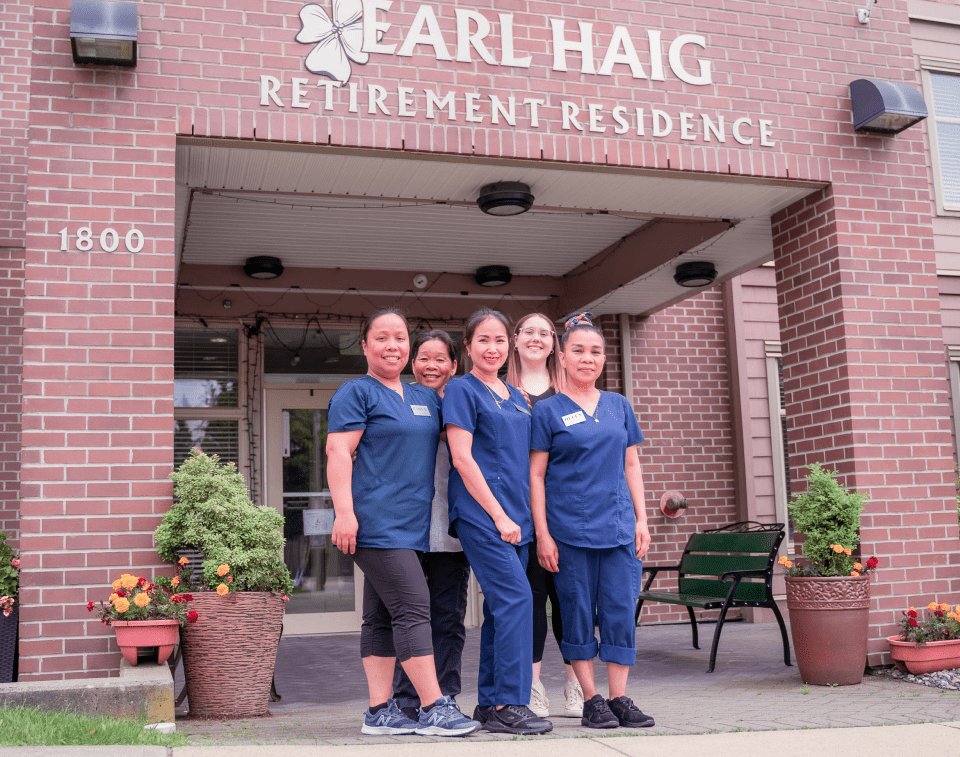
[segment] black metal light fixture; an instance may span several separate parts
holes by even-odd
[[[512,279],[512,274],[508,266],[500,265],[490,265],[478,268],[474,276],[475,280],[480,286],[489,287],[498,287],[507,285]]]
[[[714,282],[717,276],[717,270],[713,263],[704,261],[692,261],[678,265],[674,274],[674,279],[677,284],[684,287],[692,288],[696,288],[708,286]]]
[[[927,108],[920,91],[905,83],[858,79],[850,82],[850,90],[854,127],[856,131],[884,134],[896,134],[928,117]]]
[[[484,213],[496,216],[509,216],[518,215],[529,210],[533,203],[534,197],[528,185],[521,182],[503,181],[484,185],[481,189],[477,204]]]
[[[134,67],[137,62],[137,4],[130,2],[109,2],[105,0],[72,0],[70,30],[73,59],[76,64],[116,65]]]
[[[272,256],[255,256],[248,259],[243,267],[244,273],[251,278],[265,280],[279,277],[284,272],[284,267],[280,259]]]

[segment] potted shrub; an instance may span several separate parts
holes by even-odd
[[[19,584],[20,562],[18,557],[6,543],[7,535],[0,530],[0,683],[13,682],[17,653],[19,604]]]
[[[118,644],[125,659],[132,665],[138,664],[138,650],[157,648],[157,662],[161,664],[168,660],[179,640],[179,630],[182,625],[196,622],[199,614],[194,610],[188,610],[187,604],[192,600],[191,594],[179,594],[170,589],[130,574],[124,574],[112,583],[112,592],[107,601],[101,602],[98,615],[103,624],[114,627]],[[96,602],[89,601],[86,608],[92,612],[96,607]]]
[[[862,564],[852,554],[859,542],[860,513],[867,498],[862,493],[846,491],[837,480],[837,472],[824,469],[819,463],[808,466],[807,487],[803,494],[794,495],[789,505],[796,531],[803,533],[802,558],[794,562],[781,558],[786,574],[786,591],[792,637],[799,671],[804,682],[817,685],[847,685],[860,683],[866,666],[869,605],[869,574],[879,563],[874,556]]]
[[[177,576],[168,580],[170,588],[192,593],[200,621],[182,629],[181,646],[191,716],[206,718],[234,718],[266,715],[283,618],[284,602],[294,587],[283,558],[283,517],[273,508],[255,506],[249,498],[246,483],[234,465],[194,448],[187,459],[170,476],[175,482],[175,503],[155,532],[157,550],[162,558],[177,563]]]
[[[917,675],[960,668],[960,605],[952,610],[949,604],[932,602],[927,606],[928,616],[924,621],[920,619],[918,611],[913,607],[906,611],[899,623],[901,630],[900,635],[887,637],[893,661],[899,670]]]

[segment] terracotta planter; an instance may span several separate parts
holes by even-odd
[[[222,597],[213,592],[196,592],[190,607],[199,613],[198,622],[183,627],[181,644],[190,716],[208,719],[232,719],[267,715],[270,692],[283,618],[284,604],[281,596],[268,592],[239,592]]]
[[[0,683],[8,683],[14,681],[14,672],[16,668],[18,628],[19,603],[15,603],[13,611],[10,616],[5,616],[0,611]]]
[[[907,672],[918,675],[960,668],[960,639],[954,640],[927,642],[919,646],[913,641],[901,641],[899,636],[892,636],[887,638],[892,658],[900,672]]]
[[[169,658],[178,642],[180,629],[178,620],[173,619],[157,619],[153,620],[117,621],[110,622],[116,631],[117,642],[125,659],[132,665],[137,665],[139,649],[156,647],[158,651],[158,663],[165,663]]]
[[[786,590],[792,638],[799,671],[805,683],[817,685],[846,685],[859,684],[862,680],[867,658],[868,621],[870,603],[868,576],[813,577],[786,577]]]

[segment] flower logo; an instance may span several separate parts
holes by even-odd
[[[333,18],[320,6],[314,3],[303,6],[299,14],[303,26],[296,36],[296,41],[305,44],[315,44],[314,49],[306,56],[305,68],[315,74],[328,77],[342,84],[349,80],[351,73],[351,60],[360,65],[368,63],[369,54],[361,50],[363,41],[362,0],[333,0]]]

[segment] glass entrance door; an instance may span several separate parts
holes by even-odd
[[[352,559],[335,548],[331,542],[334,512],[326,477],[327,406],[333,393],[333,389],[271,388],[266,393],[266,459],[268,503],[283,514],[285,523],[285,560],[296,586],[286,607],[284,634],[337,633],[359,631],[362,603],[362,574],[355,567]]]

